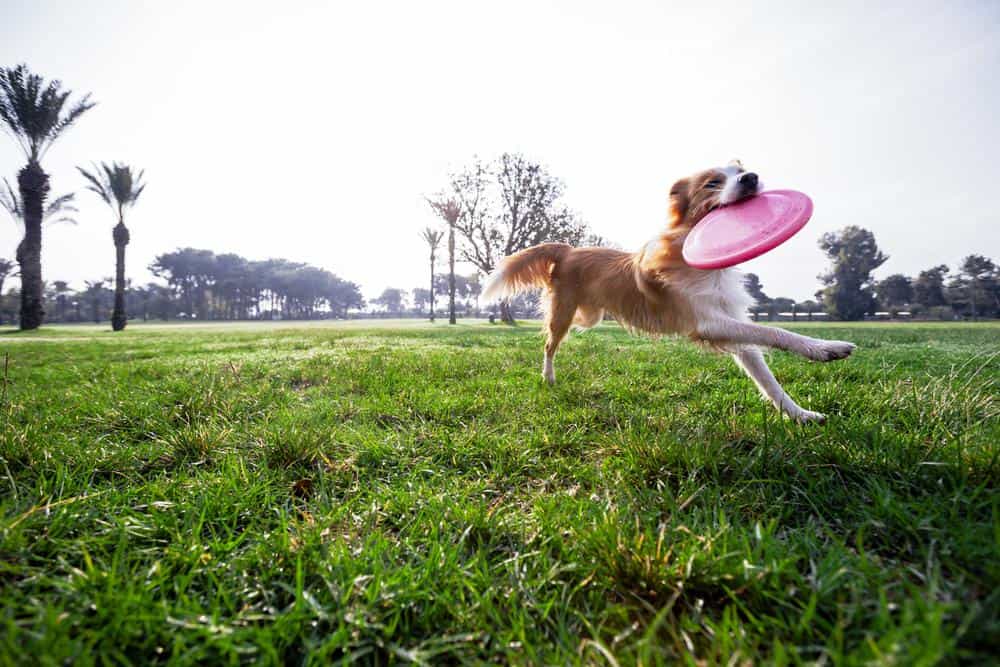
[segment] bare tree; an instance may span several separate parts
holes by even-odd
[[[490,186],[494,185],[493,174],[488,166],[476,157],[472,164],[464,170],[453,174],[449,178],[450,194],[459,205],[460,214],[455,226],[463,241],[460,250],[462,259],[476,266],[481,272],[488,274],[493,270],[501,257],[497,257],[496,253],[503,245],[492,219],[495,215]]]
[[[426,227],[421,233],[421,236],[428,245],[430,253],[430,291],[429,295],[430,309],[430,314],[429,318],[431,322],[435,322],[434,281],[436,252],[440,244],[443,234],[440,230],[436,230],[430,227]]]
[[[469,167],[450,178],[451,197],[459,204],[460,214],[455,227],[462,236],[462,258],[474,265],[485,274],[492,272],[503,257],[540,243],[556,241],[579,245],[587,236],[587,229],[561,201],[564,185],[542,166],[518,154],[503,153],[491,167],[477,160]],[[511,324],[513,320],[508,301],[500,303],[502,320]]]

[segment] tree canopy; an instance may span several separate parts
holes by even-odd
[[[873,233],[867,230],[856,226],[849,226],[837,232],[826,233],[819,239],[819,245],[833,263],[831,269],[818,277],[824,285],[823,298],[827,312],[841,320],[861,320],[866,313],[873,312],[877,304],[874,294],[872,272],[889,258],[878,249]]]
[[[0,68],[0,120],[17,142],[30,163],[37,163],[56,139],[78,120],[80,116],[95,105],[90,99],[89,94],[73,103],[68,103],[72,91],[63,91],[61,81],[55,80],[46,83],[40,75],[32,74],[23,63],[13,68]]]

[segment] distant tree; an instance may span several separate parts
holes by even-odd
[[[250,264],[246,259],[234,253],[224,253],[215,255],[215,264],[212,279],[213,308],[216,318],[229,319],[237,319],[248,316],[251,304],[251,294],[248,288]]]
[[[479,300],[482,290],[482,284],[479,273],[474,273],[465,278],[466,285],[465,298],[470,302],[474,302],[474,308],[476,316],[478,316],[479,310]]]
[[[914,302],[925,308],[929,308],[948,305],[944,290],[946,277],[949,271],[948,265],[939,265],[927,270],[921,271],[913,284],[913,298]]]
[[[18,260],[21,278],[21,305],[20,328],[27,330],[39,328],[44,318],[43,289],[41,264],[42,228],[46,199],[50,189],[49,177],[39,162],[59,136],[83,114],[95,105],[89,101],[89,94],[68,107],[67,102],[72,91],[62,91],[60,82],[56,80],[46,84],[41,76],[32,74],[24,64],[11,68],[0,68],[0,122],[18,143],[28,162],[18,173],[18,186],[25,230],[23,240],[19,245]]]
[[[0,322],[8,320],[16,324],[17,315],[19,311],[20,295],[18,288],[10,288],[6,294],[0,292]]]
[[[53,293],[57,308],[58,317],[60,321],[66,321],[66,309],[68,296],[72,291],[66,281],[56,280],[53,284]]]
[[[85,289],[81,296],[91,305],[92,318],[95,324],[99,324],[102,319],[102,313],[106,292],[105,284],[109,279],[94,281],[85,281]]]
[[[884,308],[891,311],[906,306],[912,302],[914,292],[912,282],[910,278],[901,274],[892,274],[876,284],[875,289],[878,300]]]
[[[775,319],[781,312],[792,312],[794,318],[796,303],[794,299],[783,297],[776,297],[771,300],[768,305],[768,309],[769,319]]]
[[[6,278],[13,273],[14,267],[14,263],[8,259],[0,258],[0,294],[3,294],[3,286]]]
[[[749,295],[759,304],[764,304],[769,302],[770,298],[764,293],[761,282],[758,275],[754,273],[747,273],[744,277],[744,284]]]
[[[208,294],[216,263],[215,254],[211,251],[192,248],[184,248],[157,256],[149,267],[154,276],[164,278],[180,295],[182,302],[182,311],[187,316],[202,319],[208,317]],[[265,272],[268,278],[274,275],[273,266],[269,271]]]
[[[176,314],[176,305],[170,288],[156,283],[150,282],[145,286],[144,293],[144,320],[146,317],[147,308],[149,314],[162,320],[168,320]]]
[[[449,273],[449,324],[456,324],[455,301],[455,238],[456,224],[459,218],[461,211],[456,200],[452,199],[439,199],[435,200],[428,200],[431,206],[445,221],[448,227],[448,251]]]
[[[373,303],[384,307],[387,313],[392,314],[398,314],[402,312],[404,306],[405,296],[405,291],[397,288],[386,288],[379,297],[372,300]]]
[[[504,153],[490,166],[477,160],[468,168],[450,178],[451,192],[460,206],[460,215],[455,227],[463,238],[463,257],[487,276],[502,258],[536,244],[555,241],[579,245],[588,233],[586,226],[562,203],[563,183],[552,175],[542,166],[518,154]],[[502,301],[501,315],[504,322],[513,323],[508,301]]]
[[[812,300],[807,300],[797,304],[797,309],[801,312],[805,312],[809,321],[813,320],[813,314],[821,310],[820,304]]]
[[[744,285],[748,293],[754,300],[754,304],[752,304],[751,309],[754,315],[754,320],[757,320],[761,311],[767,308],[770,302],[770,298],[764,293],[761,282],[758,275],[754,273],[747,273],[744,277]]]
[[[991,259],[981,255],[970,255],[962,260],[956,286],[963,291],[967,303],[970,309],[972,318],[977,320],[980,315],[987,315],[996,310],[1000,304],[1000,291],[997,284],[1000,279],[997,267]]]
[[[423,239],[428,245],[430,258],[430,288],[428,289],[430,306],[429,311],[429,318],[431,322],[435,322],[434,299],[435,292],[434,287],[435,265],[436,253],[442,238],[444,232],[427,227],[420,233]]]
[[[115,162],[110,165],[102,162],[100,166],[94,165],[93,173],[78,167],[79,172],[89,181],[88,189],[94,192],[117,213],[118,222],[113,229],[113,239],[116,251],[116,261],[114,309],[112,315],[112,331],[120,331],[125,328],[127,321],[125,302],[125,249],[130,240],[130,234],[124,223],[124,210],[134,206],[146,185],[142,182],[143,170],[135,171],[131,166]]]
[[[861,320],[866,313],[874,311],[877,303],[873,294],[872,272],[888,259],[879,249],[871,232],[856,226],[849,226],[837,232],[830,232],[823,235],[818,243],[833,263],[831,269],[818,277],[824,285],[823,300],[828,312],[841,320]]]
[[[433,292],[430,290],[423,288],[414,288],[412,291],[412,300],[414,307],[418,313],[423,311],[424,307],[431,303]]]

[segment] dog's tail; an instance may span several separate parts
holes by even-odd
[[[544,243],[518,252],[505,258],[486,280],[481,296],[486,302],[495,301],[515,296],[520,293],[531,290],[551,286],[552,269],[573,249],[570,245],[562,243]]]

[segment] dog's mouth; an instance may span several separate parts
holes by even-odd
[[[736,197],[726,202],[721,202],[717,204],[716,209],[745,201],[760,194],[760,190],[756,186],[751,190],[743,191],[736,195]]]
[[[763,189],[763,185],[760,181],[756,173],[750,172],[744,172],[736,176],[730,178],[723,190],[719,198],[718,205],[723,206],[732,204],[743,201],[760,193]]]

